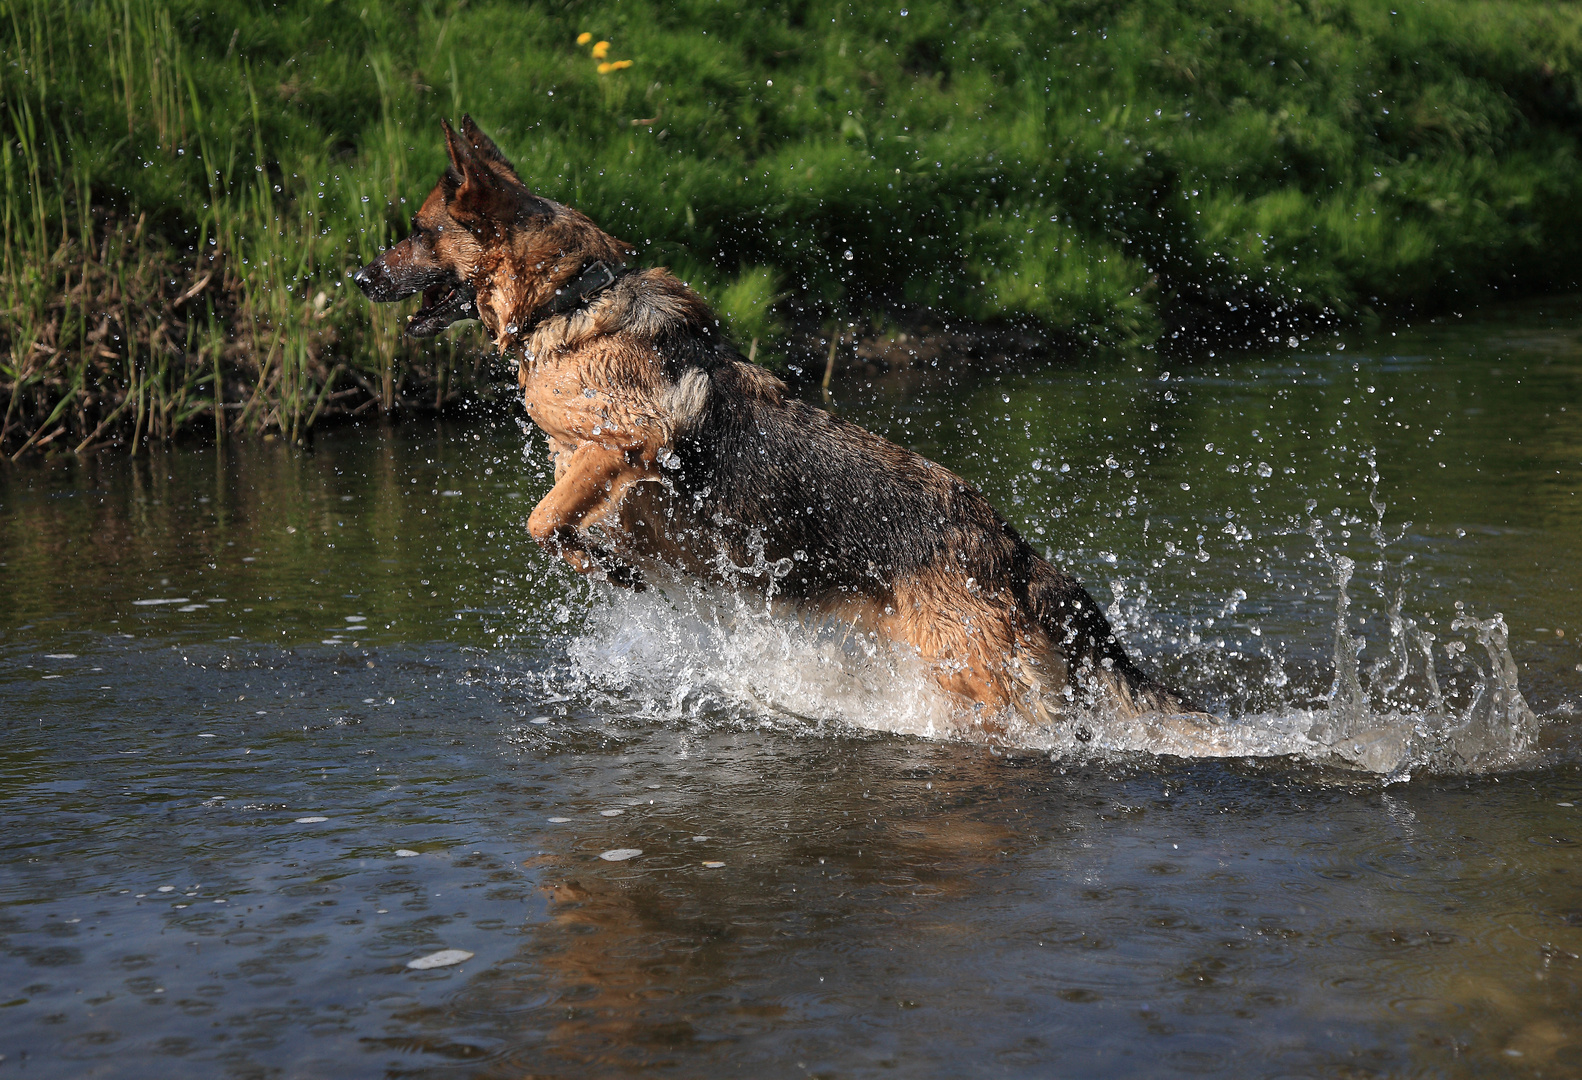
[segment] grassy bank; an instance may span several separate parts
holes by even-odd
[[[0,448],[6,453],[167,437],[187,429],[302,435],[330,415],[437,406],[483,391],[495,377],[476,332],[418,345],[400,339],[401,314],[366,304],[344,277],[392,240],[444,164],[437,119],[470,111],[542,193],[576,205],[711,296],[743,343],[783,357],[789,328],[818,329],[897,307],[1033,329],[1061,348],[1192,342],[1223,334],[1253,342],[1380,308],[1445,305],[1484,293],[1571,285],[1582,239],[1582,15],[1573,5],[1399,0],[1079,0],[1030,7],[931,3],[881,11],[813,1],[744,12],[713,2],[530,5],[500,0],[0,0],[4,260],[0,267]]]

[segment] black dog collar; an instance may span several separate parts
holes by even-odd
[[[613,270],[601,260],[587,265],[575,278],[557,290],[553,298],[538,310],[535,322],[567,313],[585,305],[613,285],[630,271],[624,268]]]

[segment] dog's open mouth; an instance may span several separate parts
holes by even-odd
[[[410,337],[430,337],[456,322],[477,317],[474,289],[466,283],[449,280],[430,287],[422,292],[422,306],[410,319],[406,332]]]

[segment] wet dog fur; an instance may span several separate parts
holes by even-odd
[[[665,269],[627,269],[636,253],[576,210],[529,192],[495,144],[464,116],[460,133],[443,124],[450,166],[416,213],[411,234],[354,275],[363,292],[378,303],[424,297],[406,332],[427,337],[462,319],[479,318],[503,354],[517,355],[526,412],[547,438],[557,480],[528,520],[532,537],[578,570],[639,587],[647,574],[677,574],[766,591],[805,613],[835,618],[915,648],[942,687],[965,701],[963,715],[992,735],[1002,732],[1010,708],[1050,719],[1073,705],[1099,705],[1124,715],[1186,710],[1181,697],[1147,677],[1122,649],[1098,605],[1076,580],[1038,555],[971,484],[925,458],[792,397],[774,374],[747,361],[720,333],[718,321],[700,297]],[[581,304],[559,304],[599,262],[620,275]]]

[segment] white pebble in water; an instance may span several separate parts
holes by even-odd
[[[344,620],[348,623],[361,623],[367,621],[365,616],[347,616]]]
[[[176,909],[186,909],[189,905],[185,903],[179,903],[173,906]]]
[[[396,856],[404,858],[415,857],[421,853],[414,850],[402,848],[395,851]]]
[[[705,868],[711,869],[724,867],[725,863],[721,861],[704,861],[701,865]]]
[[[295,822],[304,824],[325,822],[329,819],[324,816],[306,816],[295,819]]]
[[[642,849],[628,848],[618,848],[600,853],[599,857],[604,860],[613,862],[629,860],[643,854]]]
[[[211,739],[217,737],[211,733],[200,733],[195,737],[202,739]]]
[[[544,716],[536,717],[530,720],[530,723],[536,725],[545,725],[549,723],[550,719]]]
[[[571,821],[571,818],[560,816],[554,816],[547,819],[550,823],[566,823]]]
[[[711,837],[704,835],[695,835],[691,838],[693,842],[703,842],[708,841]]]
[[[156,891],[160,893],[169,893],[175,891],[175,888],[171,886],[160,886]]]
[[[412,960],[407,963],[406,968],[417,970],[425,970],[460,964],[473,957],[474,953],[468,951],[456,949],[445,949]]]
[[[600,811],[601,816],[610,817],[620,816],[625,813],[625,809],[609,809]]]
[[[1556,806],[1570,808],[1574,807],[1574,803],[1570,802],[1557,802]]]
[[[45,658],[49,659],[62,660],[74,659],[78,658],[78,654],[66,653],[55,653],[53,654],[45,654]]]

